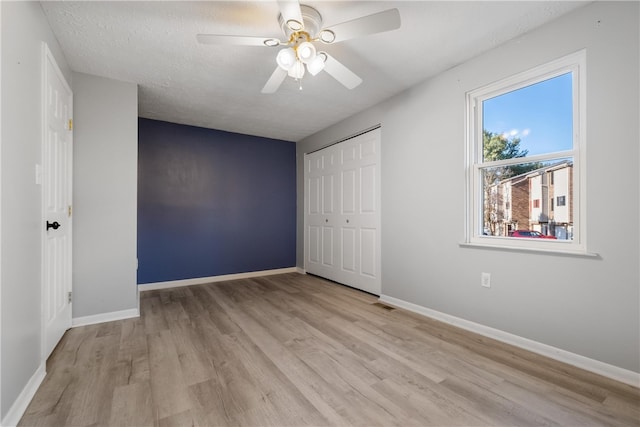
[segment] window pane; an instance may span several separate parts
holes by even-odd
[[[507,166],[480,168],[483,186],[483,209],[482,234],[492,236],[540,238],[571,240],[573,236],[573,158],[562,158],[543,162],[523,163]]]
[[[572,73],[567,73],[562,75],[485,100],[482,102],[484,139],[483,161],[489,161],[543,154],[573,149],[573,114]]]

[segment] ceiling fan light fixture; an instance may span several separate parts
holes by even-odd
[[[295,51],[291,48],[284,48],[279,51],[276,58],[277,63],[283,70],[288,71],[296,64],[297,60]]]
[[[303,63],[307,64],[311,62],[316,56],[316,48],[312,43],[308,42],[302,42],[297,48],[297,53],[298,57]]]
[[[328,44],[339,42],[361,36],[400,29],[401,21],[398,9],[391,9],[343,22],[324,29],[322,17],[318,11],[311,6],[300,4],[298,0],[278,0],[279,6],[281,12],[278,16],[278,23],[285,37],[283,40],[272,38],[210,34],[198,34],[197,39],[199,43],[251,46],[283,47],[278,49],[276,57],[277,66],[262,90],[263,93],[274,93],[287,76],[294,78],[302,89],[301,79],[307,71],[314,76],[323,71],[347,88],[352,89],[362,83],[362,79],[326,52],[318,51],[315,42],[319,41]]]
[[[299,80],[303,77],[305,72],[305,68],[303,63],[299,61],[296,61],[293,65],[288,71],[288,75],[293,78]]]
[[[310,74],[314,76],[324,69],[326,56],[321,52],[312,59],[307,65],[307,69]]]
[[[330,30],[326,29],[325,29],[320,32],[319,37],[320,41],[321,41],[328,44],[334,42],[336,38],[336,36],[334,32]]]

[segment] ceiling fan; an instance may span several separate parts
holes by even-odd
[[[208,34],[197,34],[197,41],[204,44],[217,44],[272,47],[285,46],[277,52],[276,60],[277,66],[263,88],[261,93],[275,93],[287,76],[300,81],[305,74],[305,70],[314,76],[323,70],[350,90],[362,83],[362,79],[326,52],[318,50],[315,43],[320,42],[326,44],[336,43],[358,37],[400,28],[401,23],[399,11],[394,8],[323,28],[322,17],[318,11],[310,6],[299,4],[297,0],[282,0],[278,2],[280,13],[278,17],[280,26],[285,36],[284,40],[263,37]]]

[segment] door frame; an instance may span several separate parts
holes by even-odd
[[[44,226],[47,220],[44,179],[42,171],[44,164],[45,147],[47,135],[46,121],[47,113],[47,99],[46,86],[48,74],[47,69],[47,61],[51,64],[55,73],[60,80],[70,96],[70,102],[71,116],[73,116],[73,92],[46,42],[42,42],[41,65],[41,115],[40,119],[41,131],[40,164],[36,166],[36,181],[40,185],[41,201],[40,223],[41,237],[40,251],[41,287],[41,361],[46,371],[47,347],[45,305],[46,286],[45,273],[45,258],[44,253],[47,236],[47,232]],[[71,279],[72,253],[72,244],[73,240],[71,212],[73,188],[73,150],[70,150],[67,158],[69,167],[67,181],[63,184],[69,187],[69,227],[68,231],[69,249],[69,293],[73,288],[73,283]],[[71,134],[71,144],[73,144],[73,134]],[[71,319],[69,319],[69,327],[71,327]]]

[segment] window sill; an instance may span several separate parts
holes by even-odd
[[[569,256],[601,259],[600,255],[596,253],[578,250],[556,249],[543,248],[525,247],[516,247],[508,245],[479,243],[475,242],[461,242],[458,247],[476,249],[486,249],[493,250],[517,252],[532,253],[552,255]]]

